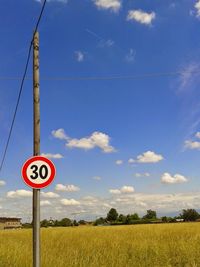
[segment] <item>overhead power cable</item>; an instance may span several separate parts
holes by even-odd
[[[26,77],[27,72],[30,59],[32,46],[33,42],[33,38],[32,38],[29,45],[27,57],[25,65],[25,68],[21,80],[20,87],[19,91],[15,108],[9,132],[5,147],[2,158],[0,166],[0,173],[1,171],[4,163],[8,148],[12,133],[18,109],[20,101],[23,88]],[[48,0],[44,0],[41,10],[34,29],[34,35],[37,31],[42,17],[46,4],[46,1]]]
[[[200,73],[200,69],[199,71],[182,71],[166,72],[162,72],[148,73],[133,75],[122,75],[94,76],[54,76],[40,77],[40,80],[47,81],[75,81],[102,80],[118,80],[139,79],[148,78],[159,77],[172,76],[189,74],[194,75],[194,74],[198,74]],[[0,76],[0,80],[19,80],[20,78],[21,77],[7,76]],[[30,77],[29,77],[24,78],[28,80],[33,79]]]

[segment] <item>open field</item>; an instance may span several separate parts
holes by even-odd
[[[140,225],[127,226],[101,227],[91,227],[57,228],[42,229],[42,266],[49,267],[108,267],[120,267],[133,266],[138,267],[143,266],[160,267],[181,266],[190,267],[200,266],[200,223],[183,223],[181,224]],[[0,267],[26,267],[31,266],[31,230],[11,230],[9,231],[0,231]]]

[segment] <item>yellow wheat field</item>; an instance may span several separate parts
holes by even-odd
[[[171,266],[190,267],[200,266],[200,223],[182,223],[178,224],[146,225],[95,227],[54,228],[42,229],[42,267],[130,267],[138,267],[142,266],[157,267],[169,267]],[[12,230],[8,231],[0,231],[0,267],[27,267],[31,266],[32,253],[31,252],[31,230]]]

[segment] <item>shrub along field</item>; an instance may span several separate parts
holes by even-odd
[[[184,267],[190,267],[200,266],[200,223],[179,223],[175,224],[141,225],[125,226],[106,226],[91,227],[87,226],[79,227],[55,228],[50,228],[42,229],[42,246],[41,250],[42,256],[42,267],[130,267],[138,267],[142,266],[157,267],[173,267],[177,266]],[[23,230],[4,230],[0,231],[0,267],[27,267],[32,266],[31,262],[32,256],[31,233],[31,229]]]

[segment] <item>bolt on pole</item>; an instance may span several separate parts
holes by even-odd
[[[39,82],[39,34],[38,32],[34,32],[33,41],[33,137],[33,155],[36,156],[40,155],[40,103]],[[33,208],[32,212],[33,216],[33,267],[40,267],[40,189],[33,189]]]

